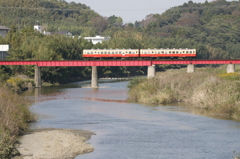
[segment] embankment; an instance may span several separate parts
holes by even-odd
[[[201,69],[197,69],[195,73],[188,74],[185,69],[175,70],[169,70],[165,72],[159,72],[155,78],[147,79],[135,79],[129,83],[129,87],[130,87],[128,100],[131,102],[137,102],[147,104],[166,104],[176,102],[185,102],[190,105],[200,108],[206,109],[218,114],[222,115],[226,115],[238,120],[240,119],[240,75],[239,73],[225,74],[223,69],[219,68],[205,68]]]

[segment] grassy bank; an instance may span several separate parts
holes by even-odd
[[[128,100],[131,102],[136,102],[148,104],[164,104],[176,102],[185,102],[196,107],[210,110],[216,114],[225,115],[229,116],[240,121],[240,73],[225,74],[226,70],[224,66],[224,68],[207,68],[197,69],[195,73],[190,74],[186,73],[186,69],[173,70],[169,70],[165,72],[161,72],[157,74],[156,78],[148,79],[136,79],[132,81],[129,85],[130,89],[129,92],[129,96]]]
[[[34,117],[28,109],[29,101],[20,97],[12,91],[6,88],[0,87],[0,140],[0,158],[3,159],[11,158],[11,156],[15,155],[19,152],[14,148],[14,144],[16,143],[17,136],[23,133],[28,127],[28,122],[34,120]]]

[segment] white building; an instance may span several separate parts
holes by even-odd
[[[91,41],[94,45],[98,43],[102,43],[102,41],[106,41],[110,39],[110,37],[107,37],[98,36],[94,37],[84,37],[84,39],[89,41],[90,42]]]
[[[40,32],[41,34],[42,32],[42,27],[39,23],[37,20],[34,26],[34,30],[36,30]]]
[[[6,60],[6,56],[9,55],[7,53],[9,50],[9,45],[0,45],[0,60]]]

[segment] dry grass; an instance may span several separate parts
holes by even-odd
[[[0,158],[9,158],[13,155],[17,153],[17,151],[15,151],[14,144],[16,141],[17,136],[27,129],[28,125],[28,122],[34,120],[33,116],[30,112],[27,105],[29,103],[25,99],[21,98],[16,94],[6,89],[1,87],[0,90],[0,136]]]
[[[176,70],[171,70],[164,72],[158,73],[157,78],[147,79],[142,79],[134,84],[134,80],[129,91],[129,101],[142,103],[149,104],[162,104],[183,101],[187,102],[197,107],[206,109],[213,110],[219,114],[227,114],[236,119],[240,119],[240,110],[239,106],[240,102],[240,82],[238,79],[239,75],[233,74],[233,78],[231,75],[226,75],[222,74],[222,69],[218,69],[212,70],[207,68],[203,69],[199,69],[194,73],[190,74],[186,73],[186,69]]]

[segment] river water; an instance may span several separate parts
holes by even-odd
[[[62,128],[87,130],[96,133],[88,142],[96,149],[91,153],[78,156],[75,159],[166,159],[170,158],[175,159],[231,159],[235,156],[234,151],[240,152],[240,122],[210,117],[196,114],[196,111],[186,107],[174,105],[164,106],[143,105],[139,104],[125,102],[128,90],[127,86],[128,82],[124,81],[115,82],[111,80],[106,80],[98,85],[102,88],[97,89],[87,88],[88,82],[80,82],[54,87],[48,87],[35,90],[35,94],[29,91],[24,95],[36,100],[31,108],[33,112],[39,114],[39,120],[31,125],[32,129],[43,128]]]

